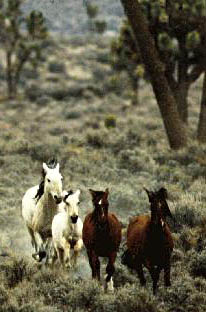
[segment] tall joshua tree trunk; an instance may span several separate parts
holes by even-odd
[[[203,84],[202,94],[201,105],[199,119],[197,134],[197,138],[200,143],[206,143],[206,72],[205,70]]]
[[[159,56],[155,47],[154,41],[150,32],[149,31],[148,24],[146,19],[137,0],[121,0],[123,6],[126,14],[131,25],[140,50],[145,67],[150,76],[151,82],[157,101],[163,120],[166,131],[168,138],[170,147],[173,149],[179,149],[185,146],[187,142],[187,137],[185,128],[179,116],[177,109],[177,105],[174,97],[169,87],[168,82],[165,76],[165,71],[161,62],[160,61]]]

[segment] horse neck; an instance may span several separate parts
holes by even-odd
[[[48,221],[51,221],[52,223],[52,220],[57,211],[58,208],[56,203],[52,196],[48,193],[44,192],[44,193],[40,199],[40,203],[42,210],[42,218],[43,218],[47,219],[45,220],[48,224]]]
[[[164,232],[161,222],[161,218],[158,216],[158,212],[153,210],[151,210],[151,219],[149,229],[150,227],[151,234],[153,239],[156,239],[158,237],[162,237],[162,236]]]
[[[102,225],[104,229],[107,224],[108,226],[108,216],[106,212],[106,215],[104,210],[104,217],[102,216],[101,211],[97,205],[94,209],[93,214],[93,219],[96,229],[98,229],[102,227]]]

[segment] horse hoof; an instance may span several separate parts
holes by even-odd
[[[37,262],[41,262],[46,256],[46,252],[44,251],[39,251],[41,252],[32,254],[32,256]]]

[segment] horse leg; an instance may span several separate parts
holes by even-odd
[[[113,286],[113,282],[112,275],[114,274],[115,270],[115,269],[114,265],[117,253],[116,252],[112,252],[109,256],[109,261],[106,268],[106,273],[107,273],[105,281],[105,290],[113,291],[114,290]]]
[[[52,239],[53,238],[49,237],[46,239],[46,242],[44,247],[46,254],[46,259],[45,264],[48,265],[49,263],[49,261],[52,257],[53,248]]]
[[[89,260],[89,263],[92,270],[92,278],[98,278],[96,279],[100,280],[100,262],[97,255],[96,256],[95,252],[90,250],[91,251],[87,251],[88,256]]]
[[[68,241],[65,239],[64,242],[64,263],[67,268],[70,268],[71,267],[70,256],[70,251],[71,247]]]
[[[145,286],[146,284],[146,279],[145,279],[143,270],[142,263],[141,263],[137,265],[136,269],[140,282],[141,286]]]
[[[35,250],[36,254],[37,253],[37,249],[38,249],[37,243],[35,237],[34,232],[31,228],[27,226],[28,231],[31,238],[31,242],[32,246]]]
[[[83,245],[83,243],[82,239],[79,239],[76,243],[74,247],[74,251],[72,259],[73,261],[73,265],[76,266],[77,264],[77,259],[79,252],[81,249]]]
[[[161,271],[161,267],[159,266],[156,268],[153,267],[149,270],[153,281],[153,293],[154,295],[156,294],[158,279],[159,281],[159,276]]]
[[[53,268],[56,261],[58,258],[57,252],[55,246],[53,249],[53,252],[51,260],[51,265]]]
[[[58,259],[61,265],[64,267],[64,251],[62,249],[58,248],[56,250]]]
[[[170,277],[170,259],[168,259],[165,264],[164,267],[164,283],[166,287],[167,287],[171,286]]]

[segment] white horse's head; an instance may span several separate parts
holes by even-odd
[[[80,194],[80,190],[77,190],[74,194],[72,191],[66,192],[68,191],[63,191],[63,200],[66,205],[66,207],[65,207],[69,217],[70,218],[72,223],[74,224],[77,222],[79,213],[79,202],[80,204],[79,198]]]
[[[43,169],[45,174],[44,183],[44,193],[47,193],[51,195],[57,204],[59,204],[62,200],[62,180],[63,178],[60,172],[59,171],[59,164],[58,162],[55,168],[49,168],[46,163],[43,163]]]

